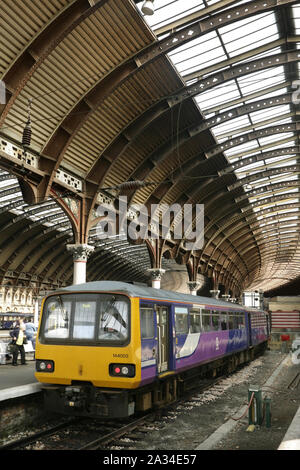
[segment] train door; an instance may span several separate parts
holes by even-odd
[[[157,332],[158,350],[157,365],[159,373],[169,370],[169,339],[168,341],[169,335],[169,308],[166,306],[156,305],[157,325]]]

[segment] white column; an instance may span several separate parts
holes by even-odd
[[[158,289],[160,289],[161,284],[161,280],[162,276],[165,272],[165,270],[163,269],[156,268],[153,268],[148,270],[149,274],[150,273],[152,280],[152,287]]]
[[[94,251],[94,247],[87,244],[75,244],[71,245],[67,245],[67,250],[73,253],[73,258],[74,263],[73,280],[73,285],[85,283],[86,281],[86,268],[87,260],[90,254]]]
[[[201,284],[195,281],[189,281],[188,283],[187,281],[188,288],[189,286],[190,293],[191,295],[195,295],[195,296],[197,295],[197,291],[201,285]]]
[[[34,301],[34,325],[37,326],[38,326],[39,318],[39,311],[38,298],[35,298]]]

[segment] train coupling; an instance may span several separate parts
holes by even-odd
[[[72,407],[77,409],[81,409],[85,407],[87,397],[86,388],[81,386],[66,386],[64,392],[64,405],[68,407]]]

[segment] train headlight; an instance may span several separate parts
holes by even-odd
[[[36,371],[39,372],[53,372],[54,370],[54,361],[50,360],[36,360]]]
[[[110,375],[116,377],[118,376],[123,377],[134,377],[135,375],[135,365],[133,364],[110,364],[109,367],[109,373]]]

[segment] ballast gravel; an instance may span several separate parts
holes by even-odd
[[[253,431],[249,432],[248,412],[236,422],[235,427],[209,450],[276,450],[280,444],[300,404],[299,391],[288,388],[290,382],[300,369],[299,365],[293,364],[289,355],[276,351],[268,351],[261,356],[235,373],[224,379],[212,388],[199,394],[195,393],[191,400],[171,411],[158,421],[153,423],[154,427],[152,432],[144,435],[143,439],[136,441],[132,447],[138,450],[195,450],[219,428],[231,419],[244,406],[248,404],[248,388],[254,385],[262,389],[263,397],[268,396],[271,400],[271,427],[267,428],[265,419],[261,426],[255,425]],[[264,386],[269,378],[279,365],[280,371],[270,386]]]

